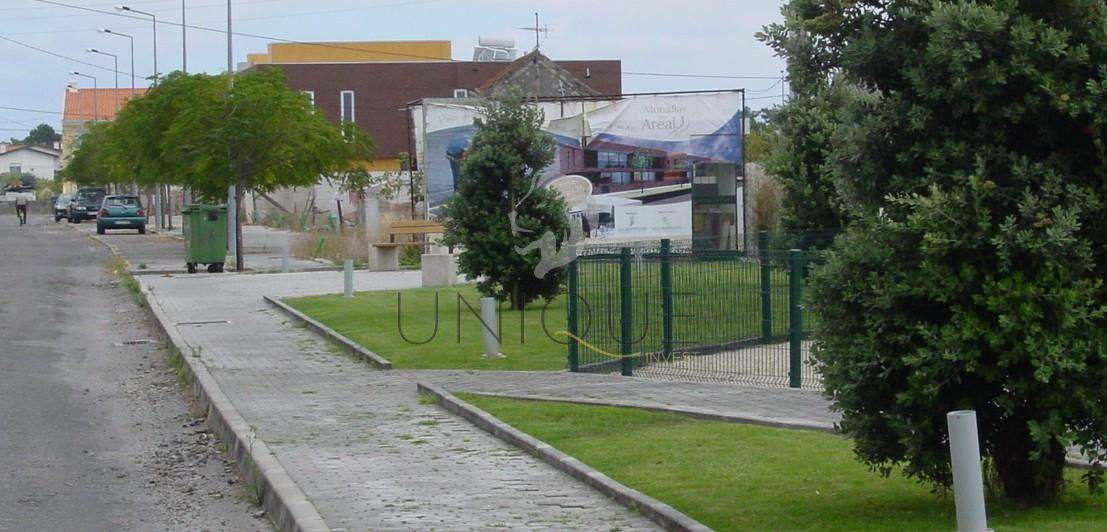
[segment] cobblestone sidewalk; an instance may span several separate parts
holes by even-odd
[[[839,414],[830,411],[830,404],[819,392],[797,389],[654,380],[607,375],[579,373],[512,372],[444,370],[394,370],[415,379],[439,385],[451,391],[466,391],[532,399],[596,403],[674,411],[711,417],[736,419],[775,425],[831,431],[840,418]]]
[[[202,361],[260,441],[264,441],[333,530],[465,530],[499,528],[539,530],[655,530],[651,522],[532,457],[432,405],[421,404],[414,383],[422,372],[381,372],[330,350],[328,344],[306,330],[292,325],[263,302],[262,295],[291,296],[341,291],[342,272],[198,277],[176,276],[143,276],[142,281],[190,347],[184,354]],[[354,278],[357,290],[419,286],[420,272],[376,273],[359,272]]]

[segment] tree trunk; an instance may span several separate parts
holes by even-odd
[[[236,244],[235,256],[236,260],[236,271],[240,272],[244,270],[243,243],[242,214],[244,211],[242,203],[244,198],[245,180],[240,178],[235,190],[235,204],[236,210],[234,214],[235,218]]]
[[[1033,443],[1024,417],[1007,423],[999,429],[999,437],[991,452],[998,479],[1006,496],[1010,499],[1026,506],[1040,505],[1056,500],[1063,486],[1063,476],[1066,454],[1064,446],[1056,442],[1051,443],[1049,451],[1036,460],[1032,460],[1030,455]]]
[[[358,203],[357,208],[357,223],[364,234],[369,226],[367,219],[367,210],[366,206],[367,196],[363,189],[357,192]]]
[[[515,282],[512,287],[511,300],[511,306],[513,310],[523,310],[525,306],[525,303],[522,291],[519,286],[518,282]]]

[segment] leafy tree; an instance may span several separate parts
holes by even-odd
[[[182,72],[173,72],[140,98],[131,99],[120,111],[116,120],[110,123],[110,133],[107,140],[97,147],[104,164],[109,167],[112,180],[118,182],[135,183],[147,189],[168,183],[188,187],[193,187],[194,177],[181,159],[192,147],[192,143],[176,144],[168,136],[175,123],[180,120],[184,111],[199,105],[213,105],[212,100],[217,100],[222,90],[227,87],[225,78],[203,74],[189,75]],[[222,204],[226,195],[225,190],[222,195],[210,196],[212,200]],[[202,100],[201,96],[207,96],[209,100]]]
[[[278,69],[262,69],[228,79],[227,75],[170,75],[150,93],[170,91],[177,96],[170,100],[174,106],[166,114],[171,115],[158,148],[164,164],[172,166],[178,176],[201,197],[224,198],[228,186],[235,185],[237,205],[240,209],[247,190],[269,192],[276,188],[314,185],[320,177],[350,168],[351,161],[372,160],[372,142],[356,128],[348,128],[345,135],[319,113],[314,113],[308,98],[284,85],[284,74]],[[237,223],[237,268],[242,269],[242,227]]]
[[[23,145],[35,145],[53,148],[54,143],[61,140],[61,135],[54,130],[52,126],[42,123],[37,126],[29,132],[27,136],[19,143]]]
[[[782,110],[785,144],[775,165],[796,210],[816,200],[850,226],[812,280],[812,306],[817,318],[815,358],[827,393],[842,414],[842,429],[853,439],[859,459],[886,474],[901,464],[905,474],[944,487],[951,483],[944,412],[966,408],[978,411],[982,451],[1007,496],[1028,505],[1052,501],[1063,487],[1063,468],[1068,446],[1075,443],[1096,467],[1083,477],[1094,491],[1103,483],[1099,465],[1107,458],[1107,352],[1104,348],[1107,302],[1103,278],[1107,261],[1107,147],[1102,136],[1107,122],[1107,3],[1084,0],[1060,2],[858,0],[847,2],[791,0],[784,9],[785,23],[768,27],[762,37],[787,59],[796,97]],[[812,224],[810,213],[791,212],[791,223]]]
[[[363,223],[366,217],[365,206],[365,200],[371,188],[387,186],[387,182],[381,177],[381,173],[372,173],[366,167],[372,160],[372,155],[375,151],[375,146],[371,138],[361,133],[353,122],[344,122],[341,127],[345,138],[349,140],[342,148],[350,151],[347,164],[328,177],[332,182],[336,183],[341,191],[355,193],[358,198],[358,214],[357,219],[359,224]],[[362,160],[358,157],[367,157]]]
[[[90,123],[87,132],[80,137],[78,146],[65,168],[58,172],[56,180],[64,180],[74,182],[79,186],[104,185],[114,182],[120,182],[117,178],[119,172],[111,167],[110,152],[110,147],[113,137],[108,131],[114,126],[111,122]]]
[[[476,122],[477,131],[462,161],[457,189],[443,210],[446,230],[444,241],[447,245],[460,246],[459,270],[471,278],[479,278],[478,289],[487,296],[510,301],[513,309],[522,309],[527,303],[540,297],[550,299],[559,292],[563,274],[561,270],[550,271],[540,278],[534,274],[541,258],[537,253],[520,251],[549,233],[556,238],[567,236],[569,229],[564,202],[556,193],[536,186],[536,180],[554,158],[554,140],[540,129],[543,119],[541,110],[525,104],[519,94],[515,93],[488,102],[482,109],[481,116]]]

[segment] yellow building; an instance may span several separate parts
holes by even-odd
[[[450,41],[382,41],[378,42],[328,42],[306,43],[269,43],[265,53],[252,53],[247,55],[247,64],[294,63],[391,62],[436,61],[450,61],[452,51]]]

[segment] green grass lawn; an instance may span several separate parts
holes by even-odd
[[[471,286],[436,289],[415,289],[400,291],[403,295],[403,336],[397,324],[397,291],[361,292],[351,300],[334,295],[291,299],[286,302],[392,362],[396,368],[441,368],[503,370],[560,370],[566,367],[567,348],[564,337],[553,334],[567,329],[565,295],[557,297],[548,305],[543,301],[534,302],[522,313],[508,310],[506,305],[500,306],[504,328],[500,346],[507,359],[482,359],[481,324],[463,301],[460,305],[460,341],[458,337],[459,295],[479,313],[479,293]],[[673,329],[676,349],[761,338],[760,270],[757,262],[741,258],[715,261],[673,261]],[[595,261],[581,264],[581,313],[579,325],[582,338],[609,353],[620,352],[619,262]],[[634,352],[660,352],[663,334],[659,264],[643,262],[634,266],[632,298],[634,302]],[[781,338],[787,334],[787,273],[774,268],[771,279],[773,334]],[[581,348],[581,364],[610,361],[609,356]],[[435,293],[440,299],[437,313],[435,309]]]
[[[500,306],[502,321],[501,350],[507,357],[502,359],[483,358],[482,326],[479,320],[479,294],[473,286],[402,290],[402,315],[398,313],[397,291],[359,292],[351,299],[338,296],[319,296],[285,300],[290,305],[392,362],[395,368],[431,369],[444,368],[491,370],[560,370],[566,367],[567,348],[562,337],[550,338],[554,333],[565,329],[566,309],[563,297],[557,298],[547,306],[544,301],[534,302],[524,312],[510,311],[507,304]],[[550,337],[543,331],[543,308]],[[402,316],[402,333],[397,321]],[[476,313],[471,312],[465,302],[472,306]],[[439,295],[436,313],[435,294]],[[465,301],[459,302],[459,294]]]
[[[459,394],[462,398],[623,483],[664,502],[717,530],[924,531],[951,531],[956,529],[953,499],[936,496],[925,487],[897,475],[884,479],[854,460],[849,441],[836,435],[703,420],[633,409],[545,403]],[[989,525],[997,531],[1107,531],[1107,496],[1090,496],[1079,481],[1080,471],[1068,472],[1069,486],[1060,503],[1047,508],[1023,509],[1001,500],[988,499]]]
[[[758,259],[732,254],[709,260],[674,259],[672,271],[674,349],[678,351],[683,348],[723,344],[746,340],[755,341],[762,337],[762,298]],[[585,259],[580,262],[580,292],[584,301],[579,326],[586,340],[607,352],[618,353],[620,348],[619,264],[617,258]],[[635,262],[632,267],[633,331],[636,352],[661,352],[663,330],[661,268],[658,262]],[[788,335],[788,274],[779,268],[772,268],[770,280],[772,335],[782,342]],[[603,357],[582,350],[582,363],[605,361]]]

